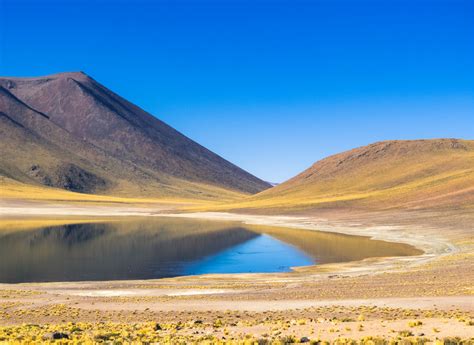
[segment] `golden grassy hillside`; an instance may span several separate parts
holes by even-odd
[[[434,140],[390,141],[379,142],[334,155],[317,162],[308,169],[291,179],[277,186],[241,201],[219,206],[220,210],[257,209],[292,210],[314,208],[344,208],[381,209],[404,208],[414,209],[440,207],[448,208],[467,207],[474,208],[474,140],[436,139]]]

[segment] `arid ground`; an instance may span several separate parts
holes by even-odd
[[[4,227],[19,220],[29,222],[68,221],[67,217],[61,218],[61,214],[73,214],[77,219],[145,215],[239,220],[250,224],[271,225],[293,228],[330,231],[368,236],[389,241],[408,243],[424,251],[422,255],[413,257],[370,259],[358,262],[297,268],[291,273],[210,275],[139,281],[0,284],[0,340],[52,340],[56,338],[73,339],[177,342],[181,341],[226,342],[296,342],[337,340],[342,343],[352,339],[364,342],[394,340],[405,342],[473,342],[474,336],[474,246],[473,229],[474,213],[465,210],[433,211],[401,211],[367,212],[322,210],[287,216],[276,216],[221,213],[175,213],[172,207],[149,205],[91,205],[75,204],[58,208],[51,204],[10,203],[2,208],[2,220]]]

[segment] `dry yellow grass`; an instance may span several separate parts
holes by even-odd
[[[438,140],[392,141],[377,143],[332,156],[318,162],[299,175],[282,184],[253,196],[234,202],[222,204],[211,209],[216,210],[255,209],[274,209],[282,211],[292,209],[349,207],[375,209],[402,208],[453,207],[471,208],[474,203],[474,141],[447,139]]]
[[[197,205],[202,204],[206,205],[218,202],[215,200],[204,200],[197,198],[161,197],[152,198],[150,197],[122,197],[107,195],[90,194],[73,192],[51,187],[21,183],[4,177],[0,177],[0,199],[6,200],[10,199],[51,202],[94,203],[105,204],[109,203],[130,204],[172,204],[177,206],[193,204]],[[227,190],[223,190],[218,193],[221,197],[218,201],[231,200],[242,196],[242,194],[233,192]]]

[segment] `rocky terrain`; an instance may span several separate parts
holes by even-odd
[[[0,142],[2,154],[0,158],[0,174],[4,177],[3,182],[15,181],[27,184],[50,186],[83,193],[94,193],[126,196],[181,197],[199,199],[212,199],[217,197],[256,193],[271,186],[267,183],[253,176],[198,144],[138,107],[122,98],[83,73],[67,73],[35,78],[0,78]]]

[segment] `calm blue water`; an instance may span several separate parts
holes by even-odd
[[[315,260],[303,252],[294,247],[265,234],[262,234],[257,237],[217,253],[196,261],[185,267],[184,275],[193,275],[211,273],[229,273],[286,272],[291,271],[291,267],[298,266],[302,266],[314,264]]]
[[[174,219],[151,219],[147,218],[112,222],[69,224],[28,229],[0,228],[0,283],[38,282],[43,281],[71,281],[149,279],[211,273],[234,273],[285,272],[290,271],[290,267],[326,263],[360,260],[369,257],[415,255],[414,249],[405,245],[372,240],[367,238],[293,229],[279,229],[267,228],[265,232],[237,223]]]

